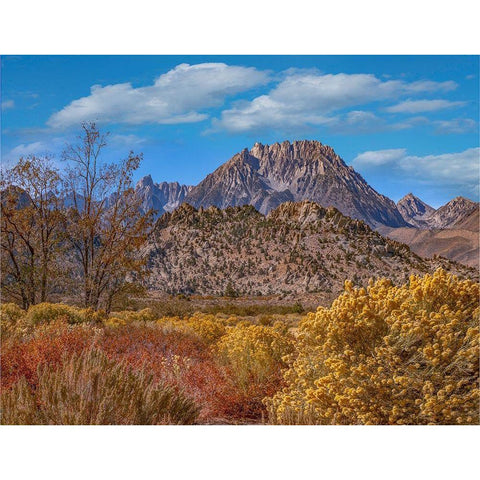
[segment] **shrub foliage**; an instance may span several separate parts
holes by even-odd
[[[195,422],[198,414],[197,408],[193,402],[172,388],[153,381],[153,376],[143,370],[132,370],[125,363],[112,361],[103,353],[93,348],[66,359],[59,367],[43,366],[39,367],[38,380],[35,390],[31,388],[24,376],[13,388],[2,395],[2,424],[92,425],[111,424],[115,425],[126,424],[140,425],[153,424],[191,424]]]
[[[347,280],[344,291],[331,306],[309,314],[297,327],[288,316],[239,317],[234,315],[197,313],[183,317],[159,317],[150,310],[116,312],[112,314],[60,304],[44,303],[32,306],[26,311],[13,304],[1,304],[0,311],[2,335],[1,368],[2,424],[87,424],[256,423],[265,421],[284,424],[479,424],[479,285],[440,271],[422,278],[412,276],[406,285],[395,286],[385,278],[369,284],[368,288],[355,288]]]
[[[299,327],[297,345],[298,357],[290,360],[290,368],[285,372],[286,387],[272,398],[267,400],[271,423],[358,424],[473,424],[479,421],[479,285],[467,280],[463,281],[441,270],[421,278],[412,275],[408,284],[396,288],[387,280],[380,280],[366,288],[353,288],[351,282],[346,282],[345,291],[329,308],[319,308],[316,313],[309,314]]]
[[[229,366],[239,385],[245,389],[253,382],[264,382],[276,377],[284,365],[282,358],[293,351],[293,345],[291,339],[281,331],[273,327],[241,323],[229,328],[227,334],[219,340],[216,349],[219,359]]]

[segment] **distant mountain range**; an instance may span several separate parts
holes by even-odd
[[[146,211],[151,208],[157,211],[157,218],[185,202],[196,208],[213,206],[220,207],[251,205],[260,213],[266,214],[285,202],[313,201],[324,207],[333,206],[344,215],[363,221],[383,234],[408,244],[417,253],[424,256],[439,255],[471,265],[478,266],[479,262],[478,236],[479,228],[479,204],[463,197],[457,197],[438,209],[433,208],[411,193],[402,198],[397,204],[387,197],[375,191],[351,166],[347,166],[332,148],[317,141],[304,140],[263,145],[259,143],[235,155],[195,186],[188,186],[177,183],[154,183],[151,176],[144,177],[136,186],[137,193],[142,199],[142,208]]]
[[[399,201],[397,205],[405,220],[417,228],[394,228],[386,226],[381,226],[377,229],[380,233],[400,242],[408,244],[415,253],[424,257],[430,257],[434,255],[439,255],[472,266],[479,267],[480,257],[479,233],[480,227],[479,204],[463,197],[457,197],[436,210],[426,204],[412,194],[409,194]]]
[[[469,217],[476,215],[478,217],[479,204],[463,197],[457,197],[436,210],[422,201],[410,192],[397,203],[397,207],[406,222],[421,229],[435,229],[456,228]]]
[[[280,144],[266,145],[256,143],[250,151],[246,149],[237,154],[210,174],[195,187],[178,186],[168,200],[178,204],[183,201],[197,208],[201,207],[216,206],[220,208],[231,206],[253,205],[259,212],[266,213],[287,201],[312,200],[324,206],[335,206],[340,212],[351,217],[363,220],[372,227],[383,225],[394,227],[408,226],[393,201],[377,192],[351,167],[347,166],[331,147],[324,145],[317,141],[296,141],[292,143],[286,141]],[[160,212],[171,209],[165,198],[157,194],[162,184],[153,184],[150,177],[146,177],[140,181],[137,187],[139,194],[146,199],[145,207],[155,208]],[[152,202],[159,198],[156,208]]]
[[[425,218],[435,212],[435,209],[427,204],[411,193],[409,193],[397,202],[397,207],[400,213],[406,222],[413,226],[426,226]]]
[[[142,210],[145,212],[151,209],[155,210],[157,217],[165,213],[173,210],[183,203],[187,194],[193,187],[191,186],[181,185],[177,182],[166,183],[168,182],[154,183],[151,176],[149,175],[142,178],[136,185],[136,194],[142,199]]]

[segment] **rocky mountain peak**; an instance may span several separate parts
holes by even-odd
[[[285,201],[294,201],[311,200],[325,207],[334,206],[345,215],[365,221],[372,226],[383,224],[394,226],[403,226],[407,225],[391,200],[373,190],[353,168],[347,166],[331,147],[327,146],[315,140],[290,141],[266,145],[256,142],[250,150],[244,149],[208,176],[187,195],[184,200],[197,207],[212,205],[224,208],[230,205],[252,204],[258,211],[265,214]]]
[[[152,178],[150,174],[141,178],[138,182],[136,187],[138,188],[142,188],[153,187],[154,185],[153,179]]]
[[[471,200],[465,197],[461,196],[457,196],[446,204],[445,205],[444,207],[450,206],[448,207],[453,208],[471,208],[478,207],[478,203]]]
[[[474,212],[479,209],[479,203],[473,201],[462,196],[457,196],[434,212],[428,219],[429,228],[452,228],[463,221]]]
[[[409,193],[397,202],[397,207],[400,212],[402,216],[405,220],[413,225],[418,226],[423,222],[425,222],[426,218],[435,212],[435,209],[411,193]]]
[[[139,180],[135,188],[135,193],[142,199],[142,211],[146,212],[152,209],[156,211],[157,217],[168,211],[171,211],[181,204],[188,193],[192,188],[191,186],[181,185],[177,182],[169,182],[155,183],[150,174]]]

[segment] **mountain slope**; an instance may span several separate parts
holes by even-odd
[[[346,215],[363,220],[373,227],[384,225],[399,227],[407,225],[393,201],[375,191],[365,181],[352,167],[347,166],[341,158],[331,148],[316,141],[296,141],[292,143],[287,141],[280,144],[266,145],[256,143],[250,151],[246,149],[233,157],[208,176],[187,194],[184,201],[196,207],[213,205],[222,208],[229,206],[253,205],[260,213],[267,213],[285,201],[301,201],[307,199],[318,203],[326,207],[333,206]]]
[[[448,203],[441,207],[428,217],[427,221],[429,228],[453,228],[458,224],[459,224],[475,211],[479,210],[479,204],[464,197],[459,196],[448,202]]]
[[[427,204],[411,193],[409,193],[397,202],[397,207],[400,213],[406,222],[416,226],[426,226],[425,219],[434,213],[435,209]]]
[[[455,222],[454,226],[456,229],[460,229],[472,231],[478,233],[480,230],[480,209],[476,208],[468,215],[461,218]]]
[[[185,203],[174,211],[163,215],[157,222],[154,237],[145,252],[148,257],[148,267],[151,272],[148,285],[152,290],[171,293],[193,293],[205,295],[223,294],[230,283],[241,294],[249,295],[264,294],[299,296],[313,291],[320,298],[332,298],[341,291],[345,278],[355,279],[358,284],[366,284],[369,278],[383,276],[402,283],[410,274],[436,270],[439,266],[466,275],[476,275],[473,270],[443,259],[425,260],[412,253],[407,246],[385,238],[361,221],[344,216],[335,207],[325,208],[313,202],[305,201],[297,203],[286,202],[265,216],[251,206],[229,207],[223,210],[213,207],[196,209]]]
[[[480,264],[479,232],[463,228],[441,229],[397,228],[381,227],[377,230],[382,234],[389,238],[409,245],[412,251],[421,256],[430,258],[435,255],[439,255],[449,259],[478,269]]]

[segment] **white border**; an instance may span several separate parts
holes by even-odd
[[[53,480],[120,479],[146,479],[151,478],[174,479],[305,479],[309,478],[388,480],[469,478],[477,469],[478,445],[478,427],[277,427],[253,426],[234,427],[213,426],[209,427],[1,427],[0,448],[2,459],[2,477],[10,479],[32,478]]]
[[[478,14],[472,1],[459,0],[455,2],[407,0],[396,2],[375,0],[326,2],[299,0],[292,2],[249,0],[234,2],[216,0],[163,2],[145,0],[109,2],[86,0],[79,2],[18,0],[3,3],[1,9],[0,54],[479,54]],[[178,478],[241,479],[366,478],[370,479],[465,478],[477,472],[479,427],[267,427],[0,427],[1,472],[4,479],[32,478],[43,479]]]
[[[333,1],[305,0],[287,1],[245,0],[238,2],[219,0],[177,0],[173,2],[146,0],[108,2],[96,0],[83,0],[79,2],[67,2],[63,0],[17,0],[1,3],[0,54],[278,54],[479,54],[478,27],[479,9],[472,0],[457,0],[453,3],[442,0],[403,0],[398,2],[381,0],[337,0]]]

